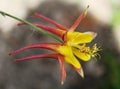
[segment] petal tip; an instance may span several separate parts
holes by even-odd
[[[65,84],[63,83],[65,82],[61,81],[61,85]]]
[[[7,54],[10,56],[13,54],[10,52]]]
[[[84,73],[82,67],[81,69],[77,69],[79,70],[77,71],[82,78],[84,78]]]
[[[80,74],[83,79],[84,77],[84,73],[82,68],[80,72],[79,74]]]
[[[88,11],[89,6],[89,4],[83,13],[84,18],[85,17]]]
[[[35,13],[31,15],[34,17],[38,15],[38,14],[39,13]]]
[[[89,31],[84,33],[91,34],[94,39],[97,35],[97,33],[95,32],[91,32]]]
[[[12,61],[17,62],[19,62],[15,59]]]
[[[17,26],[22,26],[26,24],[22,22],[20,23],[18,23]]]
[[[97,33],[93,32],[92,35],[94,39],[97,35]]]

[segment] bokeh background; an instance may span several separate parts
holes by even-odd
[[[14,56],[8,56],[8,52],[12,51],[25,46],[29,44],[36,43],[52,41],[55,41],[51,38],[42,34],[27,26],[22,26],[20,27],[16,25],[19,22],[8,17],[0,16],[0,89],[120,89],[120,1],[118,0],[62,0],[0,0],[0,10],[4,11],[13,15],[27,20],[33,23],[40,23],[46,25],[53,26],[44,20],[33,17],[32,16],[33,13],[40,13],[56,21],[66,27],[69,28],[73,23],[76,19],[87,6],[88,4],[90,7],[88,13],[85,19],[81,22],[79,26],[76,30],[82,32],[89,31],[93,31],[98,33],[98,35],[92,44],[97,43],[101,47],[102,51],[99,52],[102,58],[92,59],[87,62],[80,61],[82,64],[85,74],[85,78],[83,79],[67,64],[65,64],[67,72],[67,78],[64,85],[60,85],[61,77],[61,73],[59,67],[59,63],[53,59],[39,59],[27,61],[18,62],[18,63],[13,62],[14,59],[42,53],[48,53],[48,50],[38,49],[32,49],[19,53]]]

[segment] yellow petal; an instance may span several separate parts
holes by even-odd
[[[67,35],[67,44],[71,46],[78,44],[84,43],[88,43],[92,41],[93,37],[92,34],[88,33],[84,33],[76,32],[68,32]]]
[[[79,58],[84,61],[89,61],[91,57],[91,55],[80,51],[79,49],[73,48],[73,53]]]
[[[69,57],[65,56],[65,61],[70,64],[74,66],[76,68],[80,68],[81,66],[79,62],[74,56],[73,54],[73,57]]]
[[[77,68],[80,68],[81,67],[79,62],[75,57],[73,54],[72,49],[70,46],[61,46],[57,49],[58,51],[58,52],[64,56],[66,62],[72,65]]]

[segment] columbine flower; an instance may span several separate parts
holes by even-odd
[[[33,44],[17,50],[12,52],[10,52],[10,55],[16,54],[16,53],[27,49],[34,48],[43,48],[55,51],[57,53],[53,54],[43,54],[27,57],[14,60],[16,61],[27,60],[31,59],[40,58],[54,58],[59,60],[61,71],[62,69],[62,79],[61,83],[63,84],[65,80],[66,76],[66,74],[64,66],[64,62],[66,62],[72,66],[83,78],[84,76],[83,70],[81,66],[81,65],[77,59],[75,58],[77,57],[82,60],[85,61],[87,61],[91,59],[91,57],[94,57],[98,55],[97,52],[99,51],[99,47],[98,49],[95,43],[93,46],[93,47],[86,46],[87,44],[88,43],[89,43],[95,38],[97,34],[93,32],[86,32],[82,33],[80,32],[76,32],[74,31],[81,21],[85,16],[87,12],[88,7],[78,18],[75,22],[69,29],[62,26],[56,22],[42,15],[36,13],[34,16],[41,18],[49,22],[57,27],[58,28],[54,28],[47,26],[46,26],[39,24],[33,24],[33,25],[46,31],[48,31],[58,36],[62,39],[62,43],[49,43]],[[24,23],[20,23],[19,25],[24,25]]]

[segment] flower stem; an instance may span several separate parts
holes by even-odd
[[[14,16],[2,11],[0,11],[0,14],[3,16],[7,16],[17,20],[26,24],[36,30],[40,32],[53,38],[59,42],[62,42],[59,38],[54,35],[53,34],[43,30],[35,26],[31,23],[26,20],[22,19],[19,18]]]

